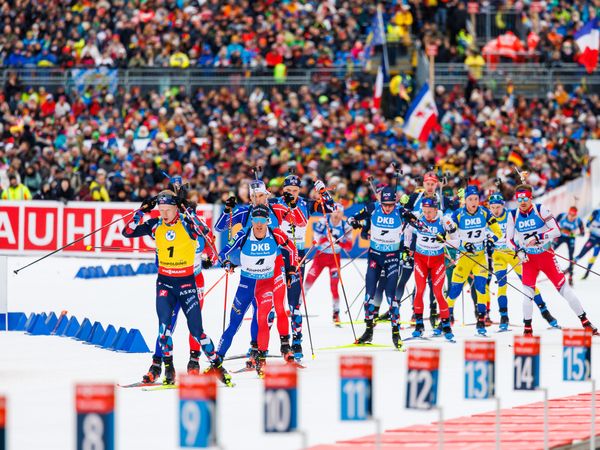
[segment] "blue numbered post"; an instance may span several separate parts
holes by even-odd
[[[586,329],[563,329],[563,381],[586,381],[591,379],[591,354],[592,334],[590,330]]]
[[[340,356],[340,385],[341,407],[341,420],[360,421],[367,420],[372,417],[372,373],[373,361],[371,356],[346,356]]]
[[[114,415],[115,393],[114,385],[110,384],[80,384],[76,386],[76,393],[75,397],[76,403],[77,425],[76,436],[77,450],[99,449],[110,450],[114,450]]]
[[[410,347],[408,354],[408,368],[407,383],[406,408],[413,409],[431,409],[437,405],[438,372],[439,368],[439,349],[416,348]]]
[[[268,433],[283,433],[292,432],[297,429],[297,369],[294,365],[286,364],[271,364],[266,367],[264,382],[264,431]]]
[[[187,448],[205,448],[217,445],[216,432],[216,402],[217,390],[215,377],[207,374],[200,375],[184,375],[180,377],[179,400],[179,442],[180,447]]]
[[[495,341],[465,341],[465,399],[488,399],[494,397],[495,393]]]
[[[539,388],[540,374],[540,338],[537,336],[515,336],[514,341],[514,390],[533,390]]]

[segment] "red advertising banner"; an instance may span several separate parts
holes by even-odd
[[[25,201],[21,202],[3,201],[0,205],[0,254],[38,254],[55,250],[88,234],[101,227],[114,221],[115,223],[63,250],[57,255],[106,257],[133,256],[150,259],[155,258],[152,249],[156,246],[150,237],[128,239],[122,236],[122,231],[131,216],[131,212],[138,208],[139,204],[131,203],[70,202],[66,205],[60,202],[46,201]],[[198,205],[197,213],[212,229],[214,212],[214,204]],[[147,218],[156,216],[155,211]],[[126,220],[117,220],[123,216]]]

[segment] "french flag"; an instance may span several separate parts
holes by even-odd
[[[379,66],[374,87],[373,104],[373,108],[378,109],[381,107],[381,100],[383,91],[384,81],[384,74],[381,66]]]
[[[600,44],[600,28],[598,19],[596,18],[589,21],[579,30],[575,33],[574,37],[580,53],[577,56],[577,61],[585,67],[588,73],[592,73],[598,65],[598,56]]]
[[[423,142],[427,141],[432,130],[439,128],[438,119],[438,111],[431,91],[428,84],[425,83],[411,104],[405,120],[404,131],[410,137],[415,138]]]

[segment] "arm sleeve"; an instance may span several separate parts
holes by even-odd
[[[506,236],[506,242],[512,247],[516,250],[518,246],[515,240],[515,234],[514,236],[515,231],[514,224],[514,216],[511,211],[507,212]]]
[[[140,223],[143,213],[138,210],[134,215],[134,216],[125,226],[122,231],[123,236],[128,238],[132,238],[146,236],[150,236],[154,240],[154,233],[159,220],[158,218],[149,219],[149,220],[143,223]]]
[[[404,233],[404,246],[408,248],[411,248],[412,243],[413,245],[413,240],[414,234],[413,227],[409,226],[405,228]],[[415,243],[417,239],[414,239]]]
[[[498,241],[502,236],[502,230],[498,223],[497,219],[489,212],[487,212],[488,218],[487,223],[489,231],[491,231],[492,235],[493,236],[490,236],[494,242]]]
[[[540,234],[539,238],[543,240],[552,240],[560,236],[561,232],[557,221],[552,214],[548,208],[540,205],[538,208],[538,212],[548,228],[548,230]]]
[[[232,226],[233,226],[239,223],[243,224],[246,220],[249,210],[249,206],[243,206],[238,208],[234,211],[231,216],[231,222]],[[222,232],[227,231],[229,227],[230,214],[223,212],[217,221],[214,226],[215,231]]]
[[[295,245],[287,236],[284,232],[277,228],[273,230],[273,234],[276,241],[283,249],[287,250],[290,256],[289,261],[293,261],[296,265],[298,262],[298,253],[297,249]],[[284,257],[284,261],[286,260]]]
[[[357,213],[352,217],[357,220],[365,220],[370,221],[370,217],[374,209],[374,203],[370,203],[364,207]]]
[[[245,231],[243,229],[238,231],[234,238],[233,242],[227,244],[223,250],[218,254],[218,259],[225,260],[237,249],[239,248],[242,240],[245,235]]]

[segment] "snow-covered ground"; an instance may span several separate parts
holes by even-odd
[[[139,380],[150,364],[150,354],[126,354],[107,351],[66,338],[29,336],[19,332],[0,333],[0,393],[8,396],[8,448],[14,450],[75,448],[74,384],[78,382],[100,382],[129,383]],[[437,420],[437,412],[417,412],[404,409],[406,390],[406,354],[387,348],[336,350],[318,350],[322,348],[352,343],[353,337],[349,324],[338,330],[331,323],[329,280],[323,275],[307,295],[310,322],[316,358],[311,360],[305,320],[305,361],[308,368],[299,373],[300,426],[307,434],[311,445],[373,433],[373,423],[340,422],[339,417],[339,354],[373,353],[375,362],[374,411],[385,429]],[[74,279],[78,267],[93,264],[89,259],[52,257],[15,275],[11,271],[34,258],[9,258],[9,311],[43,312],[67,310],[70,315],[119,326],[139,328],[151,348],[156,334],[154,275],[86,280]],[[263,433],[263,383],[254,373],[234,374],[235,388],[218,388],[218,428],[221,445],[229,449],[267,448],[288,449],[300,448],[301,440],[297,434],[277,435]],[[116,441],[118,449],[163,449],[178,448],[177,390],[151,392],[117,388]],[[455,331],[458,343],[432,342],[406,344],[442,348],[439,397],[446,418],[492,410],[494,402],[464,400],[463,341],[474,336],[474,326],[462,326],[461,305],[457,302]],[[549,388],[550,398],[580,393],[589,389],[589,383],[562,383],[562,332],[547,329],[539,313],[534,312],[534,330],[542,336],[541,385]],[[523,328],[515,326],[512,333],[492,334],[497,343],[497,391],[504,407],[542,400],[541,392],[513,392],[512,387],[513,371],[511,345],[514,333],[520,334]],[[224,286],[222,282],[207,298],[203,312],[205,329],[215,342],[219,339],[222,327]],[[592,322],[600,325],[599,278],[593,274],[587,281],[578,281],[583,270],[577,269],[575,287]],[[548,281],[542,281],[539,286],[552,312],[563,326],[579,327],[579,321]],[[351,302],[362,287],[366,263],[362,260],[343,269],[343,278],[348,297]],[[176,369],[185,371],[188,355],[187,330],[182,319],[174,336]],[[509,288],[509,309],[511,324],[521,324],[521,295]],[[234,342],[230,354],[246,352],[249,340],[249,321],[245,321]],[[381,324],[376,327],[374,343],[391,344],[390,324]],[[211,286],[223,273],[217,269],[205,272],[206,285]],[[470,297],[465,294],[467,324],[474,321]],[[235,275],[229,279],[229,306],[239,278]],[[592,373],[599,373],[600,357],[594,348]],[[271,353],[278,352],[279,341],[274,330],[271,336]],[[401,307],[401,317],[406,320],[410,317],[409,301]],[[234,370],[243,366],[243,360],[229,361],[226,368]],[[361,300],[351,309],[356,317]],[[363,331],[364,325],[356,325],[357,334]],[[108,267],[110,261],[93,262]],[[511,276],[511,284],[519,281]]]

